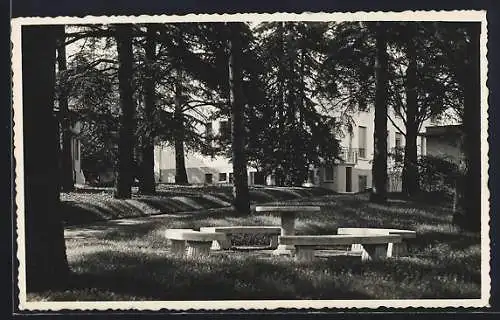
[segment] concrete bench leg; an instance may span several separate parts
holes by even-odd
[[[270,240],[270,248],[272,249],[276,249],[278,246],[278,235],[271,235]]]
[[[214,250],[227,250],[231,249],[232,245],[231,238],[232,240],[232,238],[231,234],[226,234],[226,239],[221,241],[215,240],[212,243],[211,249]]]
[[[406,242],[402,241],[404,242],[398,243],[389,243],[388,245],[388,249],[387,256],[390,257],[401,257],[406,256],[408,255],[408,251]]]
[[[295,235],[295,214],[290,213],[288,214],[281,214],[281,236],[288,236]],[[293,255],[295,249],[295,245],[289,245],[279,244],[277,248],[273,252],[274,255]]]
[[[184,255],[186,246],[185,245],[185,240],[170,240],[171,242],[171,252],[176,255]]]
[[[364,244],[366,245],[361,245],[363,246],[362,257],[361,256],[362,261],[367,261],[374,260],[383,259],[387,257],[387,252],[388,246],[385,244]]]
[[[211,242],[191,241],[187,241],[187,256],[190,257],[205,257],[209,255],[210,254],[210,250]]]
[[[311,261],[314,259],[315,255],[315,250],[313,247],[303,246],[296,246],[295,249],[295,259],[301,261]]]

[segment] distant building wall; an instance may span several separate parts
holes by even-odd
[[[233,174],[233,169],[232,165],[227,158],[219,156],[213,158],[196,152],[185,151],[185,163],[188,182],[194,184],[232,184]],[[175,154],[174,148],[167,146],[155,146],[155,175],[157,178],[157,182],[164,183],[175,183],[175,173],[176,169]],[[254,184],[254,177],[255,169],[249,168],[247,171],[249,185]]]
[[[78,136],[80,134],[82,127],[81,121],[75,121],[72,125],[70,129],[71,135],[71,151],[73,174],[73,180],[75,184],[84,184],[86,181],[81,165],[82,156],[81,153],[81,142]],[[61,138],[62,140],[62,135]]]
[[[372,166],[374,146],[374,110],[370,109],[366,111],[361,111],[353,116],[353,132],[347,132],[339,141],[344,153],[344,159],[333,163],[310,168],[307,179],[303,184],[307,186],[319,186],[339,192],[362,192],[372,187]],[[213,184],[231,183],[232,165],[228,159],[220,156],[216,157],[203,156],[199,153],[186,151],[185,158],[187,175],[189,183],[200,184],[206,183]],[[155,174],[158,182],[169,183],[175,183],[175,153],[173,148],[168,146],[155,146]],[[430,138],[425,134],[426,128],[431,125],[431,120],[424,122],[417,138],[417,155],[432,154],[445,154],[456,158],[459,154],[454,146],[448,145],[438,139]],[[392,153],[396,147],[403,149],[406,143],[404,134],[399,131],[405,129],[403,120],[393,114],[387,121],[387,145],[388,153]],[[392,169],[393,161],[389,158],[388,169],[388,191],[401,191],[401,172]],[[222,128],[221,124],[228,121],[223,119],[219,121],[214,121],[207,125],[207,130],[214,134],[221,133]],[[248,167],[248,185],[254,185],[256,170]],[[266,185],[275,185],[275,180],[272,175],[264,178]],[[224,180],[220,179],[221,175],[225,176]]]

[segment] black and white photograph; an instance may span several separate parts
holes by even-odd
[[[363,12],[341,13],[115,16],[40,18],[16,18],[12,20],[12,57],[16,211],[15,219],[17,270],[15,282],[19,310],[204,310],[302,308],[488,307],[490,295],[490,260],[488,166],[487,12],[467,11]]]

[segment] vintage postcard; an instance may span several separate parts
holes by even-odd
[[[19,311],[94,310],[273,310],[281,308],[308,309],[489,307],[490,292],[490,264],[488,162],[487,20],[485,11],[411,11],[397,12],[234,14],[192,14],[181,16],[100,16],[44,18],[16,18],[12,20],[12,50],[16,211],[15,222],[17,268],[16,297]]]

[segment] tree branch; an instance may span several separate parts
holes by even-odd
[[[390,115],[387,116],[387,117],[391,123],[398,131],[399,132],[405,136],[406,136],[406,132],[403,132],[399,126],[395,123]]]

